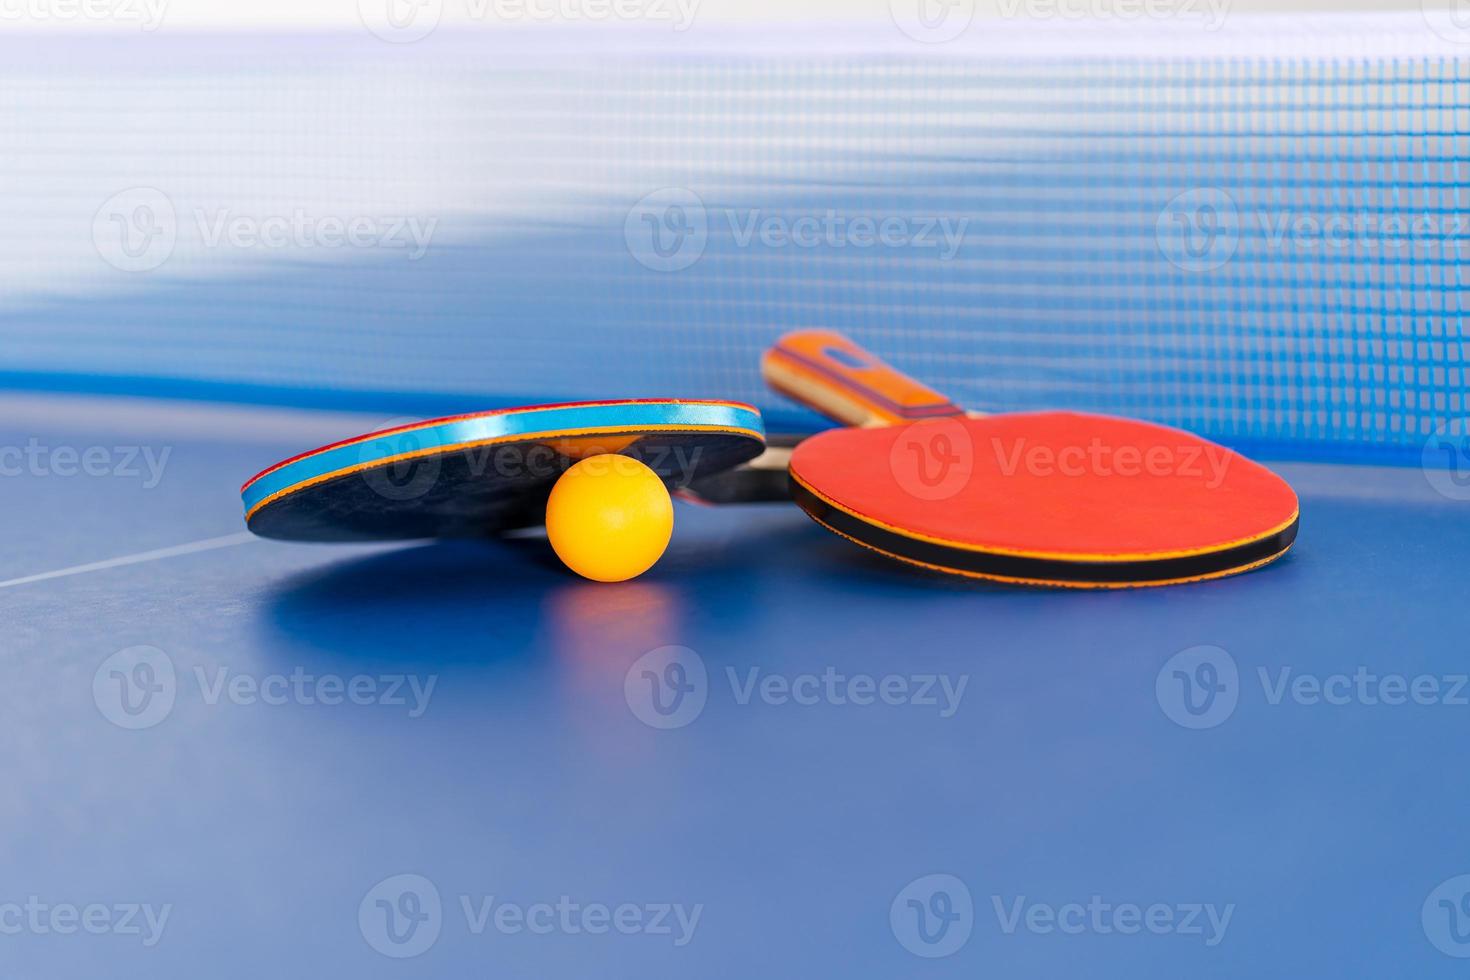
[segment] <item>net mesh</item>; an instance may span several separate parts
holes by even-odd
[[[717,44],[529,44],[445,37],[391,52],[365,39],[156,40],[121,53],[102,44],[33,40],[0,62],[0,130],[27,135],[0,145],[0,335],[9,384],[325,404],[465,410],[526,401],[635,396],[737,397],[761,405],[774,429],[815,424],[761,386],[758,355],[784,329],[838,328],[972,409],[1090,409],[1174,423],[1229,443],[1306,458],[1416,459],[1429,434],[1468,416],[1463,271],[1470,172],[1470,60],[1416,23],[1367,19],[1335,21],[1336,34],[1273,23],[1269,56],[1230,33],[1181,45],[1016,42],[996,36],[970,48],[838,39],[820,48],[768,45],[759,33]]]

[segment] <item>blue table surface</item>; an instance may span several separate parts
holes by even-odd
[[[1022,591],[913,574],[828,535],[791,507],[680,508],[669,555],[642,580],[613,587],[582,582],[560,570],[542,540],[354,547],[288,545],[242,537],[238,484],[267,463],[351,430],[354,420],[160,403],[24,398],[0,405],[0,443],[46,461],[5,475],[0,712],[9,789],[0,799],[0,976],[1053,977],[1462,976],[1467,838],[1465,599],[1470,507],[1435,492],[1421,471],[1281,464],[1303,496],[1299,547],[1276,567],[1222,582],[1135,592]],[[97,475],[68,475],[63,448],[94,453]],[[684,701],[652,682],[679,678],[683,667]],[[1394,675],[1425,697],[1394,699]],[[141,449],[166,462],[154,481]]]

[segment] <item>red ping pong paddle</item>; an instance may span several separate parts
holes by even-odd
[[[1099,415],[1056,411],[985,416],[965,413],[941,395],[901,374],[834,331],[802,331],[783,337],[763,360],[763,374],[774,388],[830,417],[858,427],[820,432],[795,446],[790,462],[791,496],[816,522],[862,546],[913,565],[964,576],[1022,584],[1082,588],[1119,588],[1184,583],[1233,575],[1263,566],[1284,555],[1296,539],[1299,517],[1297,496],[1279,476],[1247,458],[1187,432],[1151,423]]]

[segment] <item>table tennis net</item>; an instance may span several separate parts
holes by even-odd
[[[1172,423],[1239,446],[1301,458],[1418,460],[1428,437],[1468,417],[1464,264],[1470,151],[1470,53],[1411,16],[1265,20],[1180,42],[1126,29],[1099,37],[1012,25],[952,44],[918,44],[893,29],[827,34],[818,46],[745,29],[711,40],[523,41],[447,34],[388,51],[372,38],[155,38],[126,49],[73,41],[0,41],[0,130],[27,135],[1,150],[0,206],[13,218],[0,244],[0,329],[7,385],[452,412],[526,401],[643,396],[711,396],[752,400],[778,429],[816,421],[762,387],[758,355],[784,329],[838,328],[972,409],[1091,409]]]

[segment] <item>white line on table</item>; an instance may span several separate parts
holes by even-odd
[[[259,539],[252,533],[243,532],[225,536],[206,539],[184,544],[46,572],[0,582],[0,589],[124,566],[143,563],[200,552],[235,546]]]

